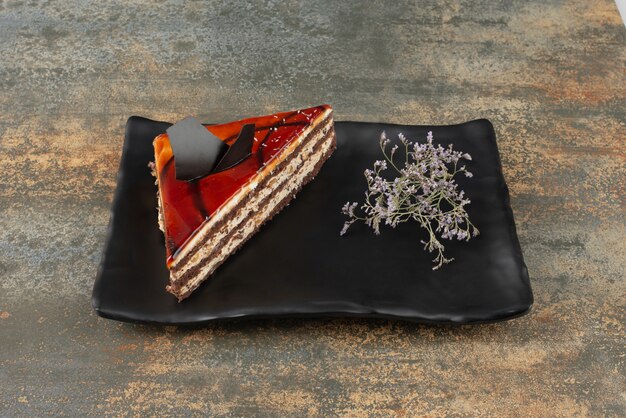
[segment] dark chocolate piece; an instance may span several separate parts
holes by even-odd
[[[175,163],[176,179],[189,181],[195,179],[205,176],[211,173],[222,156],[227,152],[228,146],[204,127],[198,120],[192,117],[187,117],[168,128],[166,131],[168,135],[174,156]]]
[[[213,171],[214,172],[222,171],[232,167],[239,163],[252,154],[252,147],[254,142],[255,124],[247,124],[242,127],[236,140],[228,149],[225,155],[219,162]]]

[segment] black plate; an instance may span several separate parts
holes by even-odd
[[[157,226],[156,187],[147,167],[153,156],[152,139],[169,127],[167,123],[132,117],[128,121],[109,234],[101,267],[93,289],[93,306],[100,316],[118,320],[170,324],[189,324],[236,317],[255,317],[354,316],[391,318],[434,323],[463,323],[495,321],[522,315],[530,309],[533,299],[528,276],[517,237],[507,189],[502,173],[493,126],[486,119],[453,126],[406,126],[377,123],[337,122],[336,127],[338,148],[315,179],[301,191],[292,203],[268,223],[182,304],[164,290],[168,277],[165,261],[164,238]],[[447,255],[457,259],[436,271],[431,270],[432,255],[424,252],[420,243],[424,233],[413,223],[406,223],[395,229],[384,228],[378,237],[364,225],[354,225],[344,237],[339,236],[345,217],[339,212],[344,202],[361,199],[365,190],[364,169],[381,156],[378,140],[383,129],[392,139],[401,131],[410,139],[424,141],[428,130],[433,131],[436,142],[454,144],[456,149],[471,153],[473,160],[468,166],[475,175],[471,180],[458,179],[472,202],[467,208],[471,218],[482,234],[469,242],[446,241]]]

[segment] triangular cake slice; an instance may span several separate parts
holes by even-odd
[[[160,227],[165,235],[167,263],[170,273],[170,282],[166,289],[180,300],[186,298],[265,223],[289,203],[302,186],[313,178],[336,147],[332,110],[328,105],[252,118],[219,125],[206,126],[207,130],[231,147],[246,125],[254,124],[254,138],[250,155],[232,167],[189,181],[177,179],[175,157],[167,132],[154,139],[155,162],[154,173],[157,177]]]

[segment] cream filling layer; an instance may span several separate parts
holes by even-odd
[[[331,128],[331,120],[312,138],[310,138],[305,146],[289,163],[285,168],[271,178],[267,184],[251,201],[247,203],[245,209],[240,211],[230,222],[224,224],[211,238],[211,242],[206,243],[183,264],[173,267],[171,271],[171,282],[175,283],[184,275],[186,271],[195,266],[209,253],[214,249],[213,243],[220,243],[236,230],[245,219],[249,218],[250,214],[265,208],[259,208],[259,204],[272,194],[277,192],[275,189],[280,187],[285,183],[291,180],[294,174],[300,177],[299,168],[306,159],[310,158],[313,153],[315,148],[321,144]],[[256,186],[256,181],[248,186],[254,189]],[[306,166],[300,170],[307,170],[307,174],[309,169]],[[314,164],[318,161],[313,161]]]
[[[277,191],[274,198],[262,208],[257,208],[260,210],[257,215],[247,220],[232,237],[228,243],[216,254],[211,257],[207,264],[201,267],[196,276],[182,287],[176,294],[183,294],[196,287],[209,276],[208,275],[243,242],[247,240],[253,233],[259,224],[264,222],[280,202],[282,202],[287,196],[296,192],[301,185],[302,181],[314,170],[317,164],[328,152],[334,145],[334,141],[329,141],[324,143],[319,151],[310,157],[298,172],[298,179],[290,179],[287,174],[284,183],[287,183],[285,187]],[[199,251],[200,259],[204,256],[211,254],[209,249]]]
[[[200,227],[199,231],[194,234],[183,245],[173,262],[172,270],[177,263],[177,260],[181,260],[195,247],[200,243],[204,242],[213,225],[229,214],[231,210],[237,207],[242,199],[247,196],[249,188],[255,188],[264,173],[271,173],[276,166],[287,157],[291,155],[292,151],[296,149],[312,131],[318,127],[318,123],[327,119],[332,124],[332,109],[327,109],[319,115],[300,133],[298,138],[290,143],[287,147],[271,160],[267,164],[264,169],[251,179],[249,183],[227,201]]]

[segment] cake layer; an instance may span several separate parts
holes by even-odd
[[[328,118],[314,129],[307,135],[294,144],[294,149],[290,151],[291,159],[283,159],[272,168],[273,174],[268,172],[262,178],[258,178],[256,183],[249,186],[252,190],[242,190],[242,195],[232,199],[224,210],[217,216],[207,221],[203,227],[194,237],[193,242],[189,242],[186,247],[186,254],[176,259],[170,268],[172,284],[176,284],[185,271],[200,262],[200,258],[214,247],[221,244],[224,239],[252,212],[269,196],[273,193],[275,189],[281,186],[278,182],[284,177],[289,176],[296,172],[302,160],[310,158],[316,148],[326,141],[329,134],[333,134],[332,127],[332,118]]]
[[[331,127],[315,144],[311,152],[296,158],[297,164],[284,170],[284,175],[275,177],[277,183],[274,188],[267,186],[277,193],[256,199],[249,205],[259,209],[250,213],[255,215],[242,220],[241,224],[231,230],[236,232],[226,236],[219,246],[209,247],[198,252],[198,260],[194,263],[190,263],[174,283],[168,287],[168,291],[174,294],[181,300],[185,298],[196,288],[233,253],[245,243],[264,223],[270,219],[292,200],[296,193],[318,173],[326,159],[331,155],[335,148],[334,131]]]
[[[311,126],[330,115],[332,111],[329,106],[323,105],[317,107],[267,116],[246,119],[225,124],[208,126],[208,130],[228,145],[232,145],[242,127],[247,124],[255,124],[255,129],[252,156],[230,168],[193,181],[183,181],[176,179],[174,158],[167,134],[159,135],[154,141],[156,170],[159,188],[159,201],[162,212],[162,224],[166,239],[168,266],[172,265],[175,259],[184,256],[186,247],[198,231],[207,221],[219,216],[219,212],[223,212],[230,201],[247,185],[255,182],[255,176],[285,156],[285,150],[293,142],[306,135]]]
[[[239,190],[198,227],[183,245],[169,261],[170,270],[175,271],[191,257],[198,246],[210,245],[217,242],[213,239],[206,239],[214,233],[214,228],[218,228],[226,222],[230,222],[237,213],[236,208],[242,204],[251,192],[255,190],[264,180],[268,176],[272,176],[275,171],[283,166],[285,161],[298,153],[304,143],[308,142],[310,135],[332,127],[332,109],[327,108],[311,121],[311,125],[306,126],[296,137],[292,138],[285,148],[270,161],[245,184],[241,186]]]

